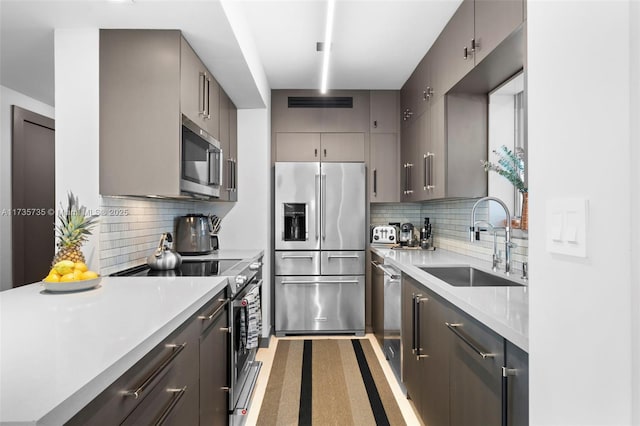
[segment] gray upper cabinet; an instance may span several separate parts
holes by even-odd
[[[370,91],[370,133],[397,133],[399,130],[398,126],[399,122],[399,92],[390,90]]]
[[[313,162],[320,161],[320,133],[276,133],[275,144],[275,159],[279,162]]]
[[[219,95],[220,90],[218,84],[211,74],[206,68],[186,40],[182,37],[181,44],[181,56],[180,105],[182,113],[212,136],[217,139],[219,138]]]
[[[222,187],[220,197],[220,201],[237,201],[237,110],[232,102],[224,90],[220,89],[219,104],[219,140],[222,148],[224,164],[222,178]]]
[[[393,133],[379,134],[375,133],[370,135],[370,182],[369,187],[370,193],[369,198],[370,202],[400,202],[399,143],[397,133]]]
[[[215,137],[219,138],[219,85],[206,69],[178,30],[100,30],[100,88],[100,191],[101,195],[138,196],[153,196],[180,197],[180,167],[181,113]]]
[[[435,42],[433,47],[434,87],[435,92],[441,94],[445,93],[474,67],[473,53],[471,51],[471,41],[474,37],[474,0],[464,0]]]
[[[364,133],[321,133],[321,161],[326,162],[365,162],[365,137]]]
[[[523,0],[475,0],[475,49],[474,56],[475,64],[478,64],[519,26],[524,21],[524,4]]]
[[[181,36],[179,31],[169,30],[100,30],[100,88],[100,148],[100,194],[105,195],[154,195],[175,196],[179,195],[181,113],[180,108],[181,86]]]

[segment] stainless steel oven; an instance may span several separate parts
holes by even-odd
[[[262,258],[244,262],[237,265],[229,271],[231,307],[229,311],[229,319],[231,334],[231,361],[230,370],[231,384],[229,404],[230,404],[230,425],[242,425],[246,419],[255,385],[262,363],[256,360],[256,354],[261,338],[261,317],[262,275]]]
[[[197,126],[194,122],[184,116],[182,117],[181,154],[180,192],[210,197],[219,197],[223,170],[223,154],[220,143],[213,137]]]

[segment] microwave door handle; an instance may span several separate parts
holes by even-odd
[[[227,185],[226,190],[228,191],[232,191],[234,186],[233,181],[233,161],[230,157],[225,161],[228,163],[227,176]]]

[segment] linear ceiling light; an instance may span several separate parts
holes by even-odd
[[[327,11],[325,32],[323,64],[322,67],[321,86],[320,91],[323,95],[327,93],[329,67],[331,47],[334,16],[335,0],[327,0]]]

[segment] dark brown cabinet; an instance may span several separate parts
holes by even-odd
[[[200,425],[223,425],[228,423],[229,413],[229,392],[230,380],[228,367],[230,350],[228,312],[227,301],[221,293],[211,305],[207,307],[199,317],[202,322],[202,330],[199,341],[200,385],[199,397],[200,401]]]
[[[528,425],[528,354],[436,294],[409,276],[402,274],[402,379],[418,413],[425,424],[444,425]]]
[[[397,133],[375,133],[370,135],[370,183],[369,187],[370,191],[369,199],[371,203],[384,202],[396,202],[400,201],[400,178],[399,167],[400,163],[399,154],[399,142]]]
[[[227,388],[229,384],[229,340],[227,302],[223,290],[199,311],[133,366],[70,420],[67,424],[72,425],[101,424],[122,424],[126,425],[153,424],[194,426],[199,425],[228,425],[228,399]]]
[[[505,367],[503,371],[503,390],[506,390],[506,414],[508,426],[528,426],[529,422],[529,382],[528,353],[519,348],[507,340],[505,343]]]
[[[451,334],[450,387],[450,402],[451,422],[452,426],[476,424],[489,425],[497,425],[502,424],[502,368],[504,364],[504,339],[481,324],[460,311],[456,309],[454,321],[446,325]]]
[[[380,133],[389,134],[398,132],[399,116],[399,95],[398,91],[388,90],[376,90],[370,92],[370,128],[369,130],[371,134]]]
[[[449,337],[446,333],[445,323],[450,321],[451,312],[445,304],[434,294],[408,276],[403,275],[402,316],[403,379],[409,396],[413,401],[415,407],[425,424],[444,425],[449,424]]]

